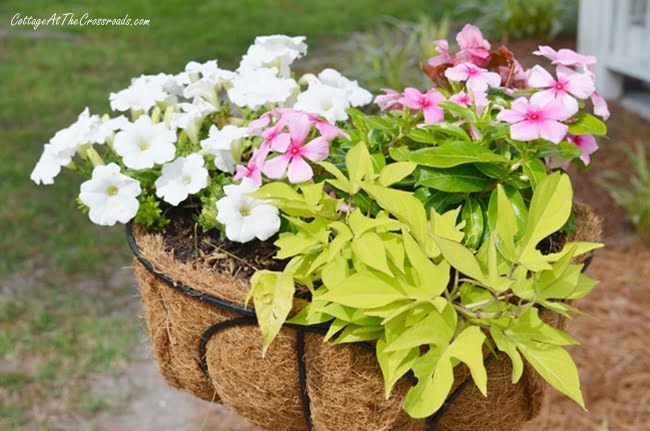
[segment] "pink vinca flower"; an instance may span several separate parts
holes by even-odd
[[[470,24],[466,24],[461,31],[457,34],[456,39],[461,50],[457,55],[457,57],[465,61],[469,61],[480,67],[484,67],[489,63],[491,46],[489,42],[483,38],[481,31],[477,27]]]
[[[404,95],[398,102],[414,110],[422,110],[426,124],[435,124],[444,120],[444,110],[437,105],[446,99],[441,93],[433,89],[423,93],[414,88],[405,88]]]
[[[349,139],[349,135],[335,125],[313,114],[305,113],[305,114],[312,124],[314,125],[321,135],[324,138],[328,141],[332,140],[339,136]]]
[[[486,92],[489,87],[498,87],[501,83],[501,77],[498,73],[490,72],[487,70],[470,63],[463,63],[450,68],[445,71],[445,75],[449,80],[457,82],[466,82],[467,88],[475,92]]]
[[[548,46],[539,46],[537,51],[534,51],[533,54],[545,57],[553,62],[551,64],[560,64],[565,66],[586,67],[593,66],[597,61],[596,57],[592,56],[587,56],[579,54],[572,50],[568,49],[561,49],[557,51]]]
[[[591,95],[591,100],[594,106],[594,114],[600,117],[606,121],[610,116],[610,112],[607,103],[603,97],[596,91]]]
[[[235,182],[245,178],[249,178],[259,187],[262,183],[262,168],[270,150],[269,146],[263,147],[254,150],[253,154],[247,166],[240,165],[236,166],[236,172],[234,178]]]
[[[273,126],[267,129],[261,134],[264,139],[262,144],[262,148],[274,147],[285,148],[289,145],[291,139],[289,134],[284,131],[284,129],[287,121],[282,118]]]
[[[575,145],[581,149],[583,153],[579,158],[584,162],[585,166],[590,164],[590,155],[594,153],[598,149],[598,145],[597,141],[593,135],[589,134],[576,136],[572,135],[568,135],[567,140]]]
[[[376,96],[374,102],[380,107],[381,111],[392,110],[401,110],[404,106],[400,103],[400,99],[404,96],[402,94],[394,90],[386,88],[380,89],[387,94]]]
[[[537,64],[531,71],[528,82],[531,87],[545,90],[536,93],[532,96],[531,101],[536,104],[545,104],[552,100],[557,99],[562,101],[569,111],[577,111],[578,104],[575,98],[586,99],[590,97],[595,90],[595,86],[593,78],[590,74],[577,72],[563,65],[559,65],[556,70],[557,76],[557,80],[548,72]]]
[[[304,143],[311,129],[312,124],[306,116],[292,118],[288,122],[289,132],[291,139],[289,144],[285,146],[283,142],[278,142],[270,148],[277,152],[282,153],[270,160],[266,161],[261,171],[270,178],[275,179],[281,179],[287,172],[287,177],[291,183],[299,183],[307,181],[313,177],[313,171],[311,167],[304,159],[314,162],[323,160],[329,155],[329,143],[324,137],[320,136],[305,144]]]
[[[267,127],[270,123],[272,114],[274,112],[270,111],[265,113],[257,119],[252,121],[249,123],[247,133],[248,131],[249,136],[257,136],[261,135],[263,129]]]
[[[464,91],[460,91],[460,92],[453,95],[449,98],[449,100],[459,105],[464,107],[475,106],[478,114],[480,114],[489,102],[487,98],[487,94],[483,92],[477,92],[473,93],[473,101],[471,96]]]
[[[526,98],[519,98],[513,102],[510,109],[505,109],[498,114],[497,120],[507,122],[513,124],[510,128],[510,135],[512,139],[522,141],[529,141],[541,138],[548,140],[556,144],[562,141],[566,135],[569,127],[561,122],[571,117],[575,112],[569,112],[560,100],[554,100],[544,105],[531,104]]]
[[[440,54],[433,57],[428,60],[428,64],[433,67],[436,67],[442,64],[451,63],[455,63],[455,59],[452,58],[449,53],[449,45],[447,40],[442,39],[440,40],[436,40],[433,42],[436,46],[436,51]],[[381,90],[387,91],[383,89]]]

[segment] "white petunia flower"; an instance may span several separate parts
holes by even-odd
[[[185,157],[180,157],[172,162],[162,166],[162,175],[155,181],[156,191],[156,195],[161,198],[166,202],[174,206],[185,200],[190,194],[194,194],[207,187],[209,175],[208,171],[204,166],[204,161],[201,155],[195,153]]]
[[[268,103],[282,105],[293,96],[294,92],[298,90],[298,85],[293,79],[277,77],[275,69],[258,69],[258,70],[242,72],[235,77],[232,82],[232,88],[228,91],[228,95],[231,101],[236,105],[242,107],[246,106],[251,109],[256,110]]]
[[[185,72],[190,80],[190,82],[183,91],[183,96],[188,99],[200,97],[217,106],[218,102],[217,93],[220,90],[229,88],[235,75],[234,72],[218,68],[216,60],[212,60],[202,64],[194,61],[187,64]]]
[[[317,79],[324,85],[340,89],[345,92],[349,104],[353,107],[363,106],[371,103],[373,97],[371,93],[359,86],[359,84],[355,81],[350,80],[334,69],[328,68],[320,72]]]
[[[139,205],[137,198],[142,192],[138,181],[120,173],[120,168],[115,162],[105,166],[101,165],[94,168],[91,179],[82,183],[79,198],[90,209],[89,214],[91,221],[99,225],[112,226],[117,222],[126,223],[136,216]]]
[[[263,241],[267,240],[279,230],[281,221],[280,220],[278,208],[263,201],[246,195],[259,189],[250,178],[244,178],[239,186],[232,185],[224,187],[225,196],[216,203],[218,213],[217,220],[225,226],[227,238],[232,241],[244,243],[256,238]]]
[[[209,130],[209,137],[201,141],[202,148],[209,153],[215,156],[214,162],[216,167],[223,172],[234,173],[236,165],[240,162],[242,150],[241,141],[244,137],[248,136],[247,127],[239,127],[232,125],[226,125],[220,130],[213,124]]]
[[[114,131],[122,127],[124,117],[119,117],[104,123],[98,115],[90,115],[87,107],[78,117],[77,121],[68,127],[57,132],[45,146],[43,153],[31,175],[31,179],[38,184],[52,184],[54,179],[60,172],[62,166],[68,165],[77,151],[86,144],[104,144]]]
[[[164,91],[161,80],[144,76],[133,80],[130,86],[116,93],[111,93],[109,98],[111,108],[115,111],[126,111],[130,110],[146,112],[153,107],[159,102],[161,103],[168,102],[169,94]]]
[[[103,121],[99,124],[97,126],[92,136],[92,143],[102,144],[106,143],[109,139],[113,137],[115,132],[123,129],[127,127],[130,123],[128,119],[125,116],[121,115],[120,116]]]
[[[130,123],[127,127],[116,135],[113,144],[114,149],[123,159],[124,164],[129,168],[137,170],[151,168],[156,164],[162,164],[171,160],[174,158],[176,150],[174,143],[176,142],[176,133],[168,128],[164,122],[153,124],[151,118],[143,115],[138,118],[134,123]]]
[[[192,143],[197,143],[200,129],[206,116],[212,113],[216,112],[216,108],[210,103],[201,98],[197,98],[191,103],[181,103],[177,106],[184,112],[174,112],[171,116],[170,124],[173,129],[181,129],[185,131]]]
[[[347,120],[348,116],[345,110],[350,107],[344,90],[318,83],[311,83],[307,90],[299,94],[294,109],[303,111],[322,116],[328,121],[332,123]]]
[[[257,37],[254,44],[250,46],[247,52],[242,58],[239,68],[239,72],[244,72],[256,70],[262,68],[275,68],[277,73],[282,77],[289,77],[291,73],[290,68],[291,64],[297,59],[303,56],[307,50],[307,46],[304,42],[305,36],[291,37],[283,35],[274,35]]]

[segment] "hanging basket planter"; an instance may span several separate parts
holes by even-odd
[[[488,378],[488,396],[484,397],[473,383],[466,367],[459,366],[454,369],[455,384],[443,407],[427,419],[413,420],[402,408],[406,392],[414,384],[411,375],[403,377],[387,401],[384,396],[384,381],[371,343],[333,345],[323,341],[327,326],[305,326],[285,324],[264,358],[261,353],[262,339],[254,309],[243,307],[249,287],[247,280],[223,274],[205,262],[183,262],[175,258],[173,250],[168,252],[161,234],[150,233],[141,226],[128,224],[127,239],[135,257],[135,273],[143,302],[148,329],[158,367],[168,384],[205,400],[223,403],[266,430],[305,431],[345,431],[353,424],[356,431],[430,431],[515,430],[538,414],[543,402],[546,383],[530,366],[526,364],[522,379],[516,384],[511,383],[512,364],[503,353],[494,354],[485,349],[484,355]],[[575,204],[576,230],[570,241],[598,242],[601,234],[600,220],[587,205]],[[567,319],[550,312],[541,312],[542,319],[556,328],[564,328]],[[305,300],[295,299],[294,313],[305,305]],[[583,257],[582,262],[588,267],[592,256]]]

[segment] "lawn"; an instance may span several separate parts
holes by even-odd
[[[35,186],[28,178],[43,146],[56,131],[72,123],[86,105],[96,114],[108,111],[108,94],[126,87],[133,76],[150,73],[181,71],[189,60],[219,59],[221,67],[236,67],[240,56],[256,35],[282,33],[307,36],[311,49],[371,26],[381,16],[390,15],[408,20],[424,12],[435,18],[453,9],[453,1],[409,0],[394,1],[356,0],[283,0],[131,1],[94,2],[90,1],[4,0],[0,6],[0,159],[5,162],[0,166],[0,295],[0,430],[36,429],[40,426],[30,415],[30,406],[36,398],[44,412],[74,407],[75,414],[84,414],[89,408],[75,399],[84,391],[83,376],[110,368],[126,358],[139,337],[133,288],[123,276],[114,281],[114,274],[130,260],[121,225],[111,229],[95,227],[77,209],[74,197],[81,179],[69,173],[58,177],[54,186]],[[100,18],[143,18],[151,20],[148,27],[41,27],[36,31],[26,27],[13,27],[9,24],[15,15],[43,18],[68,12]],[[91,399],[90,409],[103,404]]]

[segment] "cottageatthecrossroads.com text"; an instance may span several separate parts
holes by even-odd
[[[151,23],[149,19],[135,18],[130,18],[128,14],[121,18],[95,18],[86,13],[80,16],[70,12],[68,13],[53,13],[50,17],[42,18],[38,18],[31,16],[23,16],[18,12],[11,18],[11,27],[16,26],[31,27],[35,30],[42,26],[135,26],[147,26]]]

